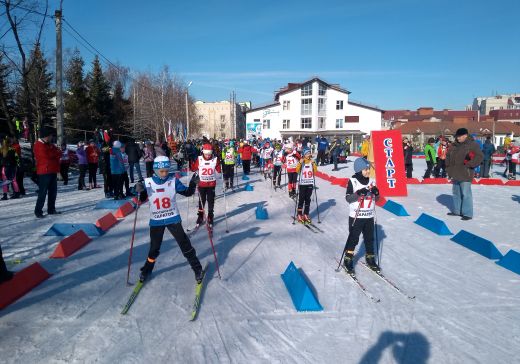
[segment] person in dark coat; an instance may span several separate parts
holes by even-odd
[[[130,139],[125,147],[125,151],[128,156],[130,182],[134,184],[134,167],[136,169],[139,181],[142,181],[143,179],[140,167],[140,160],[142,156],[142,153],[139,147],[132,138]]]
[[[488,136],[486,139],[482,148],[483,155],[482,170],[482,177],[485,178],[489,178],[490,167],[492,162],[492,155],[495,153],[496,149],[494,145],[491,141],[491,136]]]
[[[474,175],[474,169],[479,166],[483,160],[483,154],[479,146],[473,139],[468,136],[468,130],[465,128],[459,128],[456,132],[455,137],[455,141],[448,150],[446,161],[447,172],[452,181],[453,206],[452,211],[447,214],[451,216],[461,216],[461,220],[471,220],[473,217],[473,207],[471,186]]]
[[[406,174],[407,178],[412,178],[413,164],[412,160],[413,154],[413,147],[411,143],[408,138],[404,138],[403,141],[404,165],[405,163]]]

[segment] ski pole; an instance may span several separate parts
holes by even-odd
[[[321,223],[320,218],[319,212],[319,208],[317,194],[316,184],[315,179],[315,175],[313,170],[313,180],[314,186],[313,186],[315,194],[316,208],[317,209],[318,223]]]
[[[382,253],[382,244],[379,244],[378,234],[377,223],[377,217],[376,208],[374,205],[374,216],[375,236],[375,241],[377,256],[376,254],[377,259],[377,263],[380,267],[380,256]]]
[[[227,208],[226,193],[224,184],[224,180],[223,173],[221,173],[222,180],[223,186],[224,206],[225,219],[226,229],[226,233],[230,232],[229,231],[228,227],[227,212]]]
[[[287,167],[285,167],[284,176],[284,192],[288,191],[287,190]]]
[[[364,200],[364,197],[362,197],[362,199],[358,206],[356,210],[354,219],[352,223],[349,227],[349,234],[350,232],[350,228],[353,228],[355,224],[360,208]],[[337,268],[336,271],[339,272],[341,265],[341,263],[344,257],[346,250],[346,243],[344,248]],[[347,242],[348,244],[348,239]]]
[[[138,211],[141,203],[138,198],[134,219],[133,227],[132,232],[131,243],[128,261],[127,280],[127,285],[131,285],[129,280],[131,265],[133,250],[134,241],[135,237],[135,233],[137,217]]]
[[[293,217],[293,221],[292,223],[294,226],[296,218],[296,214],[299,198],[299,182],[303,168],[302,166],[300,169],[300,171],[298,177],[298,187],[296,195],[295,206]]]
[[[203,209],[203,218],[205,221],[206,228],[208,233],[208,236],[212,250],[214,257],[217,272],[219,279],[221,279],[221,275],[220,273],[218,261],[215,250],[212,237],[212,233],[211,233],[207,219],[205,212],[205,209]],[[204,207],[201,200],[200,191],[198,194],[199,202],[199,204]]]

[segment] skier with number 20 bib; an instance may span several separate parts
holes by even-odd
[[[153,164],[154,176],[144,179],[144,186],[140,182],[136,184],[136,190],[140,195],[139,200],[143,202],[149,199],[150,215],[150,247],[147,259],[141,270],[140,280],[145,281],[151,273],[154,267],[157,257],[159,256],[165,228],[167,228],[176,240],[180,248],[183,255],[187,260],[195,274],[195,278],[199,284],[203,277],[203,270],[195,250],[192,245],[182,226],[181,219],[176,201],[176,195],[177,193],[187,197],[193,195],[199,181],[199,177],[196,172],[192,177],[187,188],[174,174],[169,172],[170,164],[168,157],[164,156],[155,157]]]

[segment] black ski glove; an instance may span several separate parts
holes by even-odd
[[[375,196],[379,196],[379,189],[375,186],[373,186],[370,190],[371,193]]]
[[[145,190],[144,186],[141,182],[137,182],[135,185],[135,189],[137,193],[140,193],[144,191]]]
[[[193,184],[197,185],[198,184],[200,180],[199,176],[197,172],[195,172],[192,177],[190,181],[190,185]]]
[[[357,191],[356,190],[357,195],[362,196],[366,196],[369,192],[370,191],[366,188],[363,188],[361,189]]]

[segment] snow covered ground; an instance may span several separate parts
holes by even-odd
[[[381,302],[375,303],[368,299],[349,277],[334,270],[347,236],[347,205],[344,199],[345,189],[317,178],[321,228],[326,232],[314,234],[301,225],[291,225],[294,203],[282,190],[275,193],[256,171],[251,177],[254,192],[240,191],[227,196],[227,234],[223,198],[217,200],[214,239],[222,275],[219,281],[212,263],[198,318],[195,322],[188,322],[194,290],[193,274],[172,238],[166,235],[154,274],[126,316],[119,314],[132,289],[125,284],[133,214],[67,259],[53,260],[48,259],[60,238],[42,236],[54,222],[93,222],[108,211],[92,209],[103,196],[103,190],[77,191],[74,178],[69,186],[59,186],[57,207],[64,214],[39,220],[34,218],[35,186],[27,180],[29,195],[22,200],[1,201],[0,240],[6,259],[14,271],[38,260],[53,276],[27,295],[0,312],[0,358],[2,363],[141,363],[149,361],[161,363],[511,363],[520,361],[520,277],[489,260],[413,223],[420,213],[425,212],[444,220],[453,233],[464,229],[494,242],[504,255],[510,249],[520,250],[520,225],[517,218],[520,199],[520,187],[473,185],[475,218],[469,222],[447,216],[451,185],[409,185],[409,197],[393,199],[403,204],[411,217],[398,217],[381,208],[377,210],[378,236],[382,249],[381,263],[384,273],[416,300],[409,300],[363,267],[363,245],[358,246],[356,269],[360,280]],[[314,287],[324,312],[297,313],[280,277],[291,260],[301,267]],[[131,277],[135,280],[148,251],[147,213],[143,207],[138,216]],[[214,262],[206,230],[200,229],[191,239],[201,260]],[[185,228],[194,226],[196,198],[178,197]],[[330,172],[332,166],[320,167],[322,171],[337,176],[351,177],[352,160],[336,172]],[[255,209],[260,202],[268,209],[269,220],[255,220]],[[424,161],[415,160],[414,177],[424,172]],[[316,205],[313,198],[311,216],[317,221]]]

